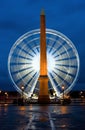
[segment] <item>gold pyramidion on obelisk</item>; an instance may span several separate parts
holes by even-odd
[[[50,101],[48,90],[48,83],[47,68],[47,60],[46,45],[46,34],[45,21],[45,17],[44,10],[41,11],[40,20],[40,70],[39,85],[40,85],[39,88],[40,86],[39,93],[38,102],[41,103],[49,103]]]

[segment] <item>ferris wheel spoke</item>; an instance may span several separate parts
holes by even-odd
[[[67,67],[72,68],[77,68],[77,65],[73,65],[63,64],[58,64],[56,63],[57,66],[63,66],[69,68]]]
[[[72,83],[74,78],[68,75],[67,75],[64,80],[65,84],[66,82],[68,86],[72,84],[70,83]],[[67,81],[68,81],[68,82],[67,83]]]
[[[49,33],[46,33],[46,40],[49,40],[50,43],[50,40],[52,40],[52,41],[56,41],[59,37],[55,35],[49,34]],[[49,40],[49,39],[51,39]]]
[[[36,55],[37,54],[33,52],[33,50],[28,49],[27,45],[25,46],[24,47],[24,51],[25,49],[27,53],[27,57],[33,58],[35,54]]]
[[[58,55],[56,52],[55,58],[59,58],[61,55],[63,59],[64,56],[64,58],[70,56],[68,57],[72,57],[77,56],[73,53],[71,52],[73,52],[72,49],[73,48],[69,48],[67,51],[65,47],[61,47],[63,48],[59,51]]]
[[[25,63],[26,62],[27,63],[31,61],[33,59],[29,58],[25,58],[21,56],[17,56],[15,57],[13,56],[11,60],[11,64],[12,62],[15,63],[13,62],[17,63],[15,62],[19,63],[17,62],[21,63],[21,62]]]
[[[60,52],[57,54],[57,52],[54,58],[57,58],[61,56],[63,57],[67,57],[69,55],[66,53],[72,51],[72,47],[71,49],[69,46],[68,51],[65,47],[61,50],[64,50]],[[65,45],[66,45],[65,43],[64,47]],[[64,49],[64,48],[65,48],[66,49]],[[73,56],[73,55],[72,54],[72,56]]]
[[[56,82],[56,78],[53,77],[54,75],[53,75],[51,73],[49,74],[49,78],[52,82],[54,82],[55,86],[58,86],[58,82]],[[56,76],[56,75],[55,75]]]
[[[56,42],[57,41],[54,41],[52,46],[50,48],[49,53],[51,53],[51,50],[52,52],[54,45],[55,47]]]
[[[19,73],[17,73],[13,75],[13,77],[17,85],[20,86],[21,82],[24,82],[21,80],[28,76],[28,73],[21,77]]]
[[[35,46],[38,52],[39,52],[39,46],[40,38],[38,37],[39,38],[34,38],[34,34],[32,37],[33,37],[34,44],[34,48]],[[38,47],[37,48],[37,46],[38,46]]]
[[[57,73],[60,77],[64,77],[64,79],[63,79],[67,84],[71,83],[74,78],[74,75],[67,73],[64,72],[64,71],[57,69],[58,70],[54,72]],[[68,82],[67,83],[67,81],[68,81]]]
[[[75,76],[68,73],[65,73],[65,72],[58,69],[55,71],[55,72],[59,74],[61,77],[65,77],[68,76],[69,79],[73,79],[74,77]],[[66,78],[64,78],[64,79],[65,79]]]
[[[32,94],[35,88],[35,86],[37,82],[39,76],[40,75],[36,72],[33,77],[30,83],[31,84],[28,83],[25,87],[25,91],[28,91],[28,89]],[[29,86],[30,84],[30,90],[29,90]]]
[[[30,46],[31,47],[29,47],[29,45],[28,43],[28,47],[30,48],[32,48],[30,50],[31,53],[34,53],[35,56],[36,54],[36,53],[32,47]]]
[[[50,38],[52,37],[48,38],[50,37],[46,37],[47,41],[47,45],[51,47],[50,48],[49,52],[50,54],[53,48],[57,42],[57,38],[58,39],[55,35],[55,37]]]
[[[56,73],[59,74],[60,77],[66,77],[67,73],[62,73],[64,72],[60,71],[58,69],[56,70],[52,70]]]
[[[31,84],[31,80],[32,81],[36,74],[36,72],[32,72],[32,74],[29,81],[25,82],[26,83],[25,86],[25,90],[29,84],[32,88]],[[34,85],[34,82],[33,83]]]
[[[75,76],[74,74],[69,72],[70,71],[69,68],[66,72],[62,67],[62,69],[55,67],[56,72],[55,70],[56,73],[57,71],[57,70],[65,74],[67,74],[72,77],[76,77]]]
[[[61,86],[60,86],[63,83],[63,81],[61,81],[61,84],[58,82],[58,79],[55,78],[52,78],[53,77],[52,74],[50,74],[49,79],[50,79],[51,83],[55,91],[57,96],[59,96],[61,91]],[[55,76],[57,76],[55,75]],[[51,76],[52,76],[52,77]]]
[[[53,70],[52,75],[54,77],[53,79],[54,81],[54,78],[57,83],[58,84],[62,83],[62,80]]]
[[[17,70],[13,69],[11,73],[14,74],[19,73],[17,72],[22,72],[26,70],[32,69],[32,67],[22,68],[21,69],[19,66]]]
[[[33,43],[35,44],[38,54],[40,52],[39,49],[39,45],[37,46],[36,42]]]
[[[36,55],[36,52],[35,53],[34,46],[31,47],[32,49],[29,48],[29,44],[31,44],[32,41],[34,40],[30,41],[28,43],[23,46],[23,49],[26,50],[27,53],[32,57],[34,57],[34,55]],[[22,46],[21,46],[22,47]],[[31,55],[30,54],[31,54]]]
[[[56,94],[59,94],[59,90],[58,87],[55,86],[59,86],[58,85],[56,81],[55,83],[52,75],[51,73],[49,74],[48,75],[48,76],[52,85],[53,89],[55,90]]]
[[[32,77],[33,77],[30,83],[31,87],[34,82],[34,85],[39,76],[39,73],[36,72]]]
[[[28,79],[29,79],[29,75],[34,71],[32,69],[30,72],[26,71],[25,70],[23,74],[23,72],[19,72],[20,78],[17,80],[16,78],[16,83],[20,82],[22,80],[23,78],[23,80],[27,78]]]
[[[59,79],[59,83],[62,83],[63,81],[67,84],[69,85],[69,83],[66,79],[65,81],[65,77],[61,76],[63,75],[57,74],[54,70],[53,73],[55,73],[57,77],[56,80],[58,78]],[[65,76],[66,76],[66,75],[65,74]]]
[[[56,62],[59,61],[57,62],[61,61],[68,60],[68,62],[71,57],[66,51],[65,53],[61,55],[59,52],[55,57],[54,57]]]
[[[27,45],[31,52],[32,54],[33,52],[35,56],[36,54],[36,50],[34,49],[36,46],[37,51],[39,52],[39,46],[40,38],[31,38],[33,39],[29,41]],[[37,43],[38,41],[38,45]],[[29,43],[30,43],[30,44],[29,45]],[[32,43],[33,43],[33,44],[32,45]],[[37,46],[38,46],[38,47],[37,47]]]
[[[21,63],[23,62],[17,63],[13,62],[9,64],[12,66],[17,66],[15,65],[19,66],[26,65],[30,65],[32,63]]]
[[[40,46],[36,46],[37,52],[40,53]]]
[[[71,60],[71,63],[74,59],[75,62],[76,58],[75,56],[73,57],[65,57],[67,58],[63,57],[65,58],[56,59],[55,61],[65,61],[68,60],[66,61]]]
[[[13,63],[18,63],[16,64],[20,63],[18,64],[23,63],[29,63],[30,62],[30,58],[29,60],[22,58],[17,57],[15,58],[14,59],[12,63],[11,61],[11,65]]]
[[[56,44],[57,44],[56,49],[52,54],[53,55],[62,48],[62,43],[63,45],[67,43],[66,42],[60,39],[59,39]]]
[[[66,73],[68,73],[72,76],[74,77],[77,71],[77,67],[75,68],[72,67],[72,68],[65,66],[56,66],[55,69],[57,72],[57,68],[58,69]]]
[[[33,57],[32,53],[28,53],[30,52],[28,51],[22,47],[18,46],[17,48],[21,50],[18,52],[22,52],[20,53],[23,57],[23,55],[27,55]]]
[[[32,47],[31,47],[29,43],[28,45],[28,40],[24,39],[25,45],[27,44],[27,47],[35,54],[36,54]],[[29,40],[29,42],[30,42],[30,41]]]
[[[16,55],[17,54],[13,54],[13,58],[17,58],[15,59],[20,58],[28,60],[30,60],[32,59],[26,56],[27,55],[24,56],[20,54]]]
[[[56,62],[56,65],[64,66],[65,65],[69,66],[69,60],[64,61],[66,60],[62,61]]]
[[[14,63],[18,62],[16,63],[23,61],[23,63],[26,62],[28,62],[32,60],[32,58],[19,55],[13,55],[12,60],[11,58],[11,62],[16,62]]]

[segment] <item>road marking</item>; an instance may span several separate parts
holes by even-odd
[[[51,115],[52,114],[48,113],[50,122],[51,128],[52,130],[56,130],[55,127],[55,126],[51,117]]]
[[[48,115],[49,120],[51,128],[51,130],[56,130],[55,127],[54,123],[51,116],[51,113],[43,112],[35,112],[37,113],[34,112],[32,117],[29,121],[29,122],[24,130],[29,130],[31,128],[33,120],[39,115],[35,115],[37,114],[41,114],[45,116],[45,114]]]
[[[29,122],[24,130],[29,130],[31,126],[33,119],[34,121],[35,115],[33,115]]]

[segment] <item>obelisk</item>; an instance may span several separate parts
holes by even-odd
[[[41,103],[49,103],[50,101],[48,90],[48,83],[47,68],[47,60],[46,45],[46,35],[45,20],[45,15],[43,9],[40,16],[40,72],[39,81],[39,85],[40,89],[39,87],[39,93],[38,102]]]

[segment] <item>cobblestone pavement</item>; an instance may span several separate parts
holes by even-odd
[[[22,106],[16,106],[10,105],[12,106],[6,105],[2,106],[0,106],[0,130],[45,130],[79,130],[85,130],[85,105],[81,106],[82,105],[72,106],[59,106],[55,105],[43,106],[36,105]]]

